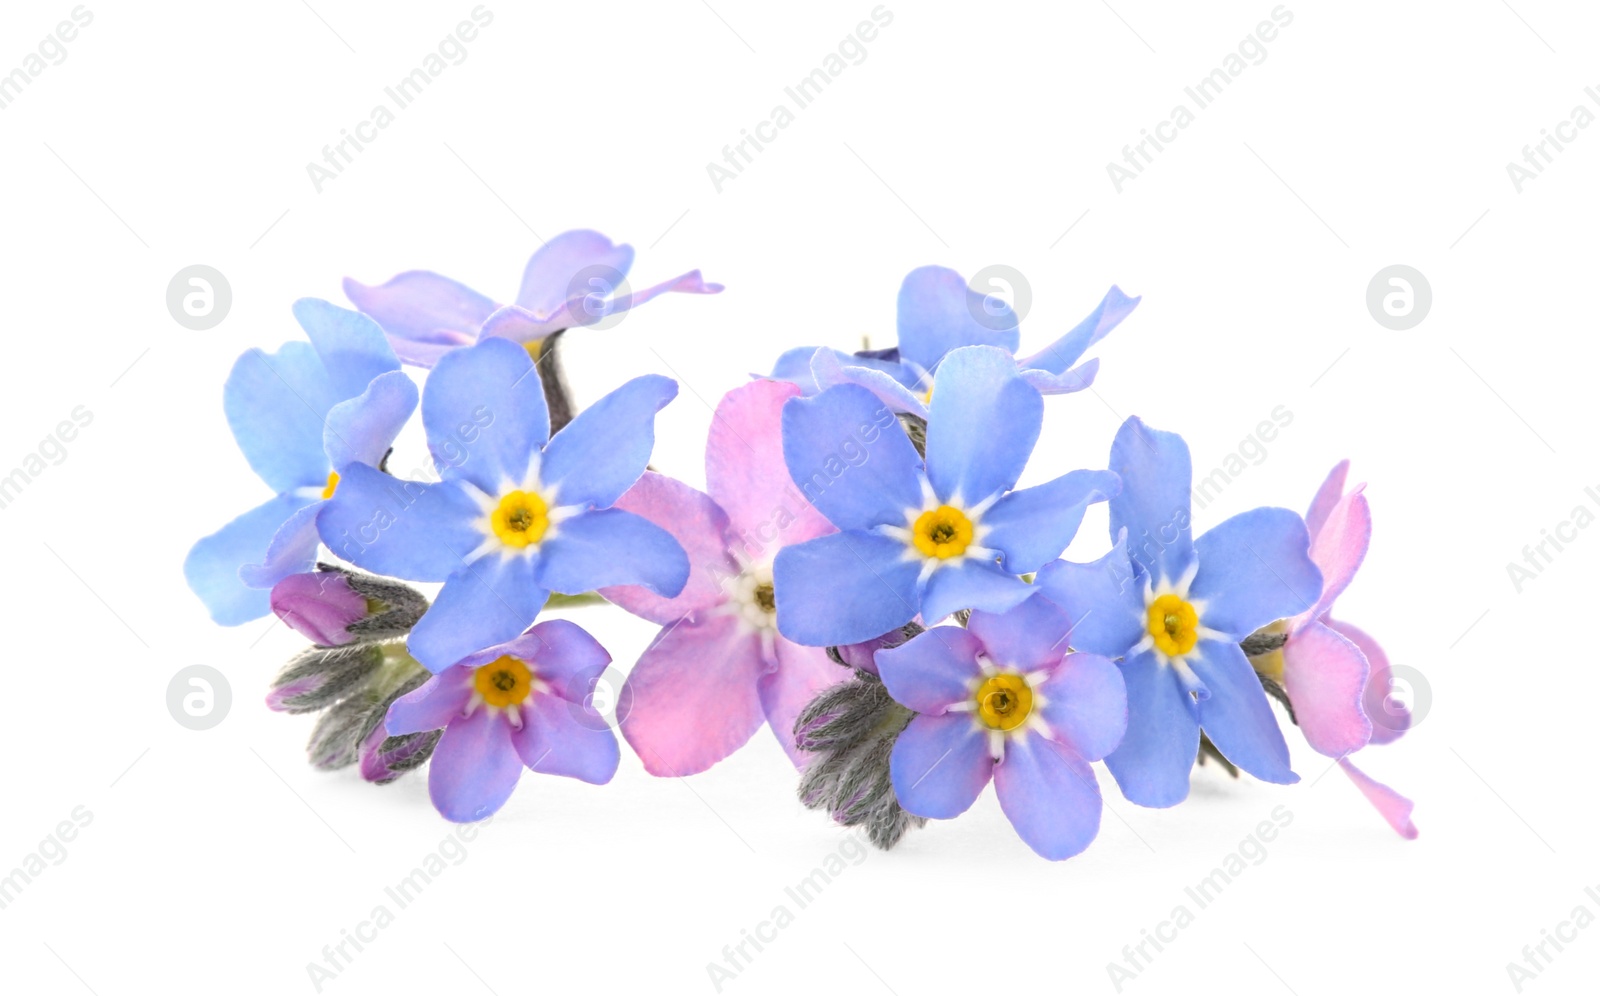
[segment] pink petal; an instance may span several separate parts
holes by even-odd
[[[1415,805],[1408,799],[1387,786],[1367,776],[1346,759],[1340,758],[1339,765],[1394,830],[1406,839],[1415,839],[1419,832],[1409,817]]]
[[[825,649],[800,646],[779,636],[774,639],[778,668],[761,676],[759,692],[765,714],[773,733],[796,767],[803,767],[811,756],[795,748],[793,732],[795,721],[802,710],[825,689],[838,682],[851,677],[851,669],[833,663],[827,656]]]
[[[1306,522],[1309,534],[1314,541],[1329,513],[1343,494],[1349,463],[1347,458],[1335,466],[1319,488],[1306,515]]]
[[[1323,589],[1315,605],[1294,620],[1291,631],[1320,618],[1329,611],[1335,600],[1349,584],[1367,551],[1371,535],[1371,518],[1369,506],[1359,488],[1340,499],[1329,512],[1311,545],[1310,556],[1323,575]]]
[[[523,344],[544,339],[556,331],[566,328],[569,323],[558,320],[544,319],[517,305],[507,305],[497,310],[486,319],[478,334],[478,339],[505,338]]]
[[[834,532],[833,526],[808,502],[792,482],[782,453],[781,412],[788,399],[799,396],[802,389],[788,382],[756,380],[727,393],[719,403],[709,433],[706,456],[708,492],[727,513],[734,535],[733,548],[752,562],[769,561],[779,548]]]
[[[632,706],[620,723],[623,735],[651,774],[668,778],[705,771],[748,741],[765,719],[756,684],[766,668],[759,636],[732,613],[711,613],[667,627],[636,663],[626,683]]]
[[[495,302],[462,284],[428,271],[408,271],[377,287],[369,287],[346,277],[343,285],[347,296],[358,309],[376,320],[385,332],[400,359],[404,362],[430,367],[445,351],[472,342],[479,326],[498,307]]]
[[[1365,745],[1374,731],[1363,709],[1362,696],[1367,683],[1368,661],[1356,645],[1327,626],[1314,622],[1290,637],[1283,649],[1284,683],[1301,730],[1311,747],[1326,756],[1340,757]]]
[[[592,286],[586,278],[598,277],[613,289],[627,273],[633,260],[633,249],[625,244],[614,244],[605,235],[589,230],[572,230],[557,235],[533,254],[526,266],[516,304],[542,317],[551,317],[573,297],[603,291],[600,287]]]
[[[601,595],[632,613],[664,626],[686,616],[726,602],[731,593],[727,585],[741,571],[726,549],[724,537],[728,528],[728,517],[709,496],[677,480],[652,472],[648,472],[616,502],[614,507],[637,514],[666,530],[683,546],[690,563],[689,580],[678,596],[667,599],[640,586],[620,586],[600,589]]]
[[[1363,696],[1363,707],[1372,724],[1371,745],[1382,745],[1398,739],[1412,725],[1412,717],[1408,706],[1400,699],[1391,697],[1391,675],[1390,664],[1384,651],[1370,635],[1351,624],[1329,618],[1322,621],[1359,647],[1368,660],[1369,672]]]

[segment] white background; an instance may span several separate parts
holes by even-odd
[[[381,789],[303,763],[310,720],[269,713],[260,696],[301,639],[270,621],[219,630],[184,586],[179,565],[192,540],[265,498],[220,417],[221,382],[237,353],[299,336],[288,307],[300,295],[343,301],[338,282],[428,267],[506,301],[539,237],[588,226],[636,245],[635,287],[699,266],[726,294],[657,300],[610,331],[569,336],[568,368],[583,400],[641,372],[676,372],[686,388],[661,417],[656,465],[699,486],[709,404],[791,344],[890,345],[899,279],[916,265],[1015,266],[1032,288],[1023,347],[1036,349],[1078,321],[1114,282],[1145,302],[1105,343],[1096,391],[1053,401],[1029,480],[1104,462],[1116,425],[1130,413],[1188,437],[1197,470],[1217,467],[1278,404],[1295,420],[1196,522],[1197,531],[1261,503],[1303,509],[1328,468],[1347,455],[1376,515],[1372,553],[1339,609],[1426,678],[1433,705],[1410,736],[1356,760],[1416,801],[1420,840],[1404,842],[1290,730],[1300,785],[1284,789],[1199,770],[1187,804],[1154,812],[1109,795],[1101,836],[1083,857],[1051,865],[1020,843],[988,792],[970,813],[851,866],[803,911],[784,894],[852,835],[794,801],[795,774],[765,731],[732,759],[680,784],[650,778],[629,753],[609,787],[529,775],[496,821],[323,992],[713,992],[706,966],[783,903],[797,916],[724,992],[1114,992],[1106,971],[1280,804],[1294,821],[1124,992],[1511,992],[1506,966],[1600,887],[1594,836],[1595,587],[1600,529],[1588,529],[1518,594],[1505,569],[1600,486],[1593,439],[1596,126],[1517,193],[1504,168],[1600,86],[1594,10],[1547,0],[1426,4],[1289,2],[1294,23],[1120,195],[1105,171],[1270,14],[1271,0],[1184,5],[1125,0],[937,6],[890,0],[894,23],[735,180],[716,193],[705,169],[869,15],[872,1],[489,5],[494,23],[320,195],[304,170],[441,41],[474,5],[285,0],[249,5],[89,3],[95,21],[0,116],[6,360],[0,373],[0,474],[21,463],[77,404],[94,422],[0,516],[7,626],[0,873],[22,862],[79,805],[94,819],[0,916],[0,961],[7,993],[311,993],[307,971],[452,831],[430,808],[421,776]],[[231,714],[206,733],[180,728],[163,701],[172,674],[194,662],[221,667],[235,693]],[[163,303],[168,279],[190,263],[214,265],[232,282],[233,311],[210,332],[180,328]],[[1432,284],[1432,313],[1408,332],[1381,328],[1364,306],[1368,279],[1392,262],[1418,267]],[[8,3],[0,14],[0,73],[18,67],[73,3]],[[1600,966],[1600,929],[1587,928],[1526,991],[1587,992]],[[651,626],[605,606],[581,614],[624,666],[650,641]],[[1088,560],[1106,548],[1104,506],[1092,512],[1070,554]]]

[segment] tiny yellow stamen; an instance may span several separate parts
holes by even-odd
[[[335,471],[330,471],[326,484],[321,493],[321,498],[324,500],[330,499],[334,494],[340,479],[340,475]]]
[[[502,708],[524,702],[532,691],[533,674],[522,661],[510,656],[501,656],[492,662],[479,667],[474,674],[474,687],[488,705]]]
[[[1199,616],[1191,604],[1174,594],[1169,593],[1157,597],[1149,607],[1147,632],[1153,637],[1156,649],[1170,657],[1181,656],[1192,651],[1198,640]]]
[[[542,338],[525,342],[522,344],[525,350],[536,363],[539,360],[542,352]]]
[[[1034,694],[1024,677],[1018,674],[1002,673],[989,678],[981,684],[975,695],[976,711],[980,721],[993,730],[1010,731],[1019,727],[1027,720],[1032,711]]]
[[[754,595],[756,603],[764,612],[775,613],[775,589],[773,583],[764,583],[757,586]]]
[[[1272,680],[1281,686],[1285,682],[1283,651],[1281,646],[1262,654],[1249,658],[1250,662],[1257,673]],[[1263,636],[1283,634],[1288,632],[1288,620],[1280,619],[1256,631],[1252,636]]]
[[[963,555],[973,540],[974,531],[972,523],[962,511],[947,505],[921,513],[912,529],[912,539],[915,546],[924,556],[946,559]]]
[[[520,548],[540,542],[549,526],[547,503],[538,494],[517,490],[508,493],[502,497],[498,506],[490,515],[491,525],[497,537],[507,545]]]

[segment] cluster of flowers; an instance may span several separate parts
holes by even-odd
[[[678,392],[671,378],[639,376],[577,412],[561,378],[557,347],[565,330],[596,324],[663,291],[719,292],[696,271],[636,294],[615,293],[633,250],[583,230],[554,239],[530,260],[516,304],[502,305],[438,274],[410,271],[376,288],[345,282],[357,312],[308,298],[293,309],[309,341],[242,355],[225,385],[225,412],[242,452],[275,496],[195,544],[184,571],[217,623],[235,625],[273,613],[312,642],[275,679],[267,704],[285,712],[321,712],[308,752],[319,768],[358,764],[365,779],[384,784],[429,761],[429,796],[447,820],[477,821],[505,804],[525,768],[605,784],[620,765],[619,741],[592,694],[611,657],[595,638],[570,620],[537,620],[552,600],[606,600],[663,627],[627,676],[617,728],[650,774],[676,777],[709,769],[768,725],[800,772],[800,799],[889,848],[911,827],[964,813],[992,779],[1003,812],[1029,847],[1050,860],[1079,854],[1098,832],[1102,802],[1091,762],[1102,760],[1130,802],[1168,808],[1187,797],[1192,766],[1209,758],[1274,784],[1297,782],[1270,695],[1315,749],[1340,764],[1397,832],[1414,837],[1410,802],[1356,769],[1348,755],[1403,734],[1411,717],[1390,697],[1386,657],[1369,635],[1328,615],[1364,557],[1371,531],[1368,501],[1339,464],[1302,515],[1260,507],[1191,537],[1189,452],[1182,438],[1129,418],[1112,441],[1108,470],[1074,470],[1034,487],[1015,487],[1040,435],[1046,396],[1088,388],[1099,361],[1078,362],[1139,303],[1113,287],[1085,321],[1040,352],[1022,359],[1016,314],[942,267],[913,270],[899,291],[897,347],[854,354],[804,347],[720,399],[706,444],[706,493],[649,469],[656,415]],[[1091,503],[1109,502],[1111,550],[1092,564],[1060,560]],[[434,474],[395,475],[389,466],[392,444],[419,405]],[[443,583],[432,601],[402,581]],[[429,368],[421,392],[401,363]]]

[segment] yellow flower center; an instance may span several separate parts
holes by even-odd
[[[548,505],[538,494],[517,490],[508,493],[502,497],[497,508],[491,514],[491,525],[496,536],[507,545],[520,548],[538,543],[548,529]]]
[[[525,350],[536,363],[539,360],[542,352],[543,339],[537,339],[522,343]]]
[[[1033,709],[1034,693],[1023,676],[1017,674],[1004,673],[991,676],[981,684],[975,695],[977,716],[991,730],[1010,731],[1019,727],[1027,720]]]
[[[755,602],[765,613],[775,613],[775,591],[774,586],[771,582],[758,585],[754,594]]]
[[[1191,604],[1174,594],[1169,593],[1157,597],[1148,608],[1148,632],[1153,637],[1156,648],[1169,657],[1179,656],[1189,653],[1198,641],[1198,614]]]
[[[488,705],[502,708],[524,702],[531,695],[533,674],[522,661],[509,656],[501,656],[492,662],[479,667],[474,674],[474,687]]]
[[[946,559],[963,555],[972,541],[974,532],[972,523],[963,512],[948,505],[942,506],[922,513],[915,522],[912,531],[912,539],[915,546],[924,556]]]
[[[321,498],[324,500],[330,499],[334,494],[340,479],[340,475],[335,471],[330,471],[326,484],[321,493]]]

